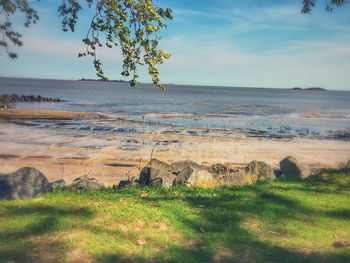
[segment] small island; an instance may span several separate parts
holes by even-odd
[[[302,90],[317,91],[326,91],[326,89],[319,87],[314,87],[304,88],[304,89],[300,87],[295,87],[291,89],[294,90]]]
[[[311,87],[309,88],[305,88],[305,90],[318,91],[326,91],[326,89],[319,87]]]

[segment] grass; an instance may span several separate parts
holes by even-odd
[[[111,190],[77,193],[67,191],[55,192],[32,200],[0,201],[0,262],[165,262],[333,262],[350,262],[350,247],[338,248],[333,247],[333,242],[342,238],[350,239],[350,174],[344,171],[333,171],[328,178],[321,178],[303,182],[282,180],[243,187],[231,188],[206,189],[175,187],[171,189],[153,188],[131,188],[116,192]]]

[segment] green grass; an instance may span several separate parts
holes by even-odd
[[[94,192],[75,193],[67,191],[55,192],[32,200],[0,201],[0,262],[168,262],[350,262],[350,247],[340,248],[333,247],[333,242],[340,238],[350,239],[350,176],[348,172],[332,172],[329,178],[303,182],[282,180],[237,188],[202,189],[177,187],[172,189],[150,188],[131,188],[120,191],[107,190]]]

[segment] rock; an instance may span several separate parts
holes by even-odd
[[[173,174],[174,170],[173,166],[161,161],[156,159],[152,159],[142,170],[140,173],[139,182],[140,184],[147,185],[158,185],[160,184],[166,186],[171,186],[175,178],[175,175]]]
[[[280,168],[276,168],[275,170],[274,168],[274,173],[276,178],[277,178],[282,176],[282,172]]]
[[[191,167],[186,167],[180,172],[174,181],[174,185],[185,185],[189,186],[206,187],[211,187],[215,185],[216,185],[216,181],[212,174],[207,171],[207,170],[203,169],[199,169]]]
[[[283,159],[280,163],[280,167],[283,175],[287,177],[298,178],[307,178],[311,176],[311,172],[309,168],[305,165],[301,163],[295,158],[291,156],[287,156],[287,157]]]
[[[24,167],[13,173],[8,174],[0,175],[0,199],[17,199],[32,198],[38,196],[38,195],[52,190],[52,188],[46,177],[39,171],[37,169],[28,167]]]
[[[197,169],[206,169],[206,167],[198,164],[190,160],[184,160],[186,161],[181,161],[172,163],[171,165],[173,168],[173,173],[177,174],[181,172],[184,168],[188,168],[189,167]]]
[[[273,168],[269,165],[264,162],[258,161],[252,161],[247,165],[245,169],[245,173],[248,174],[253,175],[251,176],[256,177],[256,181],[267,180],[267,179],[274,180],[276,179]]]
[[[8,95],[4,94],[6,95],[0,95],[0,105],[5,105],[10,103],[19,102],[64,102],[66,101],[58,98],[48,98],[39,96],[29,95],[22,95],[20,96],[16,94]]]
[[[157,169],[164,170],[169,172],[173,172],[174,168],[173,166],[161,161],[157,159],[152,159],[143,169],[141,172],[141,175],[143,172],[147,172],[148,167],[149,168],[153,169]]]
[[[232,168],[229,164],[215,164],[211,166],[210,166],[208,170],[211,173],[218,183],[218,184],[230,186],[238,186],[255,183],[256,181],[252,175],[248,174],[241,170],[236,168]]]
[[[211,165],[208,169],[209,172],[216,175],[226,175],[232,173],[236,173],[237,171],[237,169],[235,169],[226,164],[213,164],[215,165]]]
[[[147,167],[142,171],[140,176],[139,181],[142,184],[150,186],[155,185],[161,185],[167,187],[171,187],[176,177],[174,174],[165,170],[155,168]]]
[[[116,188],[115,186],[112,188],[122,189],[127,187],[138,186],[139,184],[137,180],[134,180],[134,178],[131,179],[121,180]]]
[[[247,185],[251,184],[256,183],[256,177],[251,175],[252,174],[247,174],[243,171],[238,169],[234,171],[236,172],[227,173],[229,174],[218,175],[214,175],[214,177],[218,182],[219,184],[229,186],[240,186]]]
[[[66,182],[62,179],[55,181],[51,183],[51,186],[53,190],[65,189],[64,188],[66,187]]]
[[[69,187],[69,189],[77,191],[94,190],[96,190],[104,188],[104,185],[100,183],[94,178],[89,178],[85,176],[79,178],[78,179],[77,177]]]

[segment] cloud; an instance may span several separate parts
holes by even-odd
[[[80,40],[76,39],[64,39],[56,37],[48,37],[41,35],[31,36],[25,37],[24,41],[23,52],[37,53],[42,55],[44,54],[48,56],[66,56],[67,58],[76,57],[80,53],[85,50],[85,46]],[[118,60],[122,59],[120,52],[118,48],[111,49],[107,48],[102,48],[97,50],[97,53],[100,58],[107,61]]]
[[[213,84],[243,86],[257,86],[281,88],[286,88],[296,86],[322,86],[332,89],[347,89],[344,83],[348,83],[350,79],[347,73],[350,68],[350,47],[347,43],[339,42],[294,42],[287,46],[265,52],[251,52],[242,50],[238,47],[230,45],[230,42],[216,41],[208,42],[204,47],[196,38],[186,41],[179,36],[166,40],[173,53],[172,59],[163,66],[161,71],[164,77],[170,82],[178,82],[179,79],[187,83],[196,84]]]
[[[279,87],[308,86],[322,86],[335,89],[349,89],[345,83],[350,83],[350,77],[347,73],[350,68],[350,31],[348,23],[344,23],[342,16],[333,16],[323,11],[315,12],[312,16],[300,15],[300,5],[281,5],[277,6],[252,7],[248,10],[241,7],[236,7],[211,11],[179,9],[175,10],[177,27],[187,29],[177,31],[163,40],[162,46],[173,54],[172,59],[163,66],[161,71],[163,78],[169,82],[176,83],[182,82],[196,84]]]
[[[49,55],[68,56],[75,56],[83,50],[83,44],[76,40],[53,38],[55,37],[47,37],[40,35],[27,37],[24,40],[23,51],[27,52],[31,52]]]

